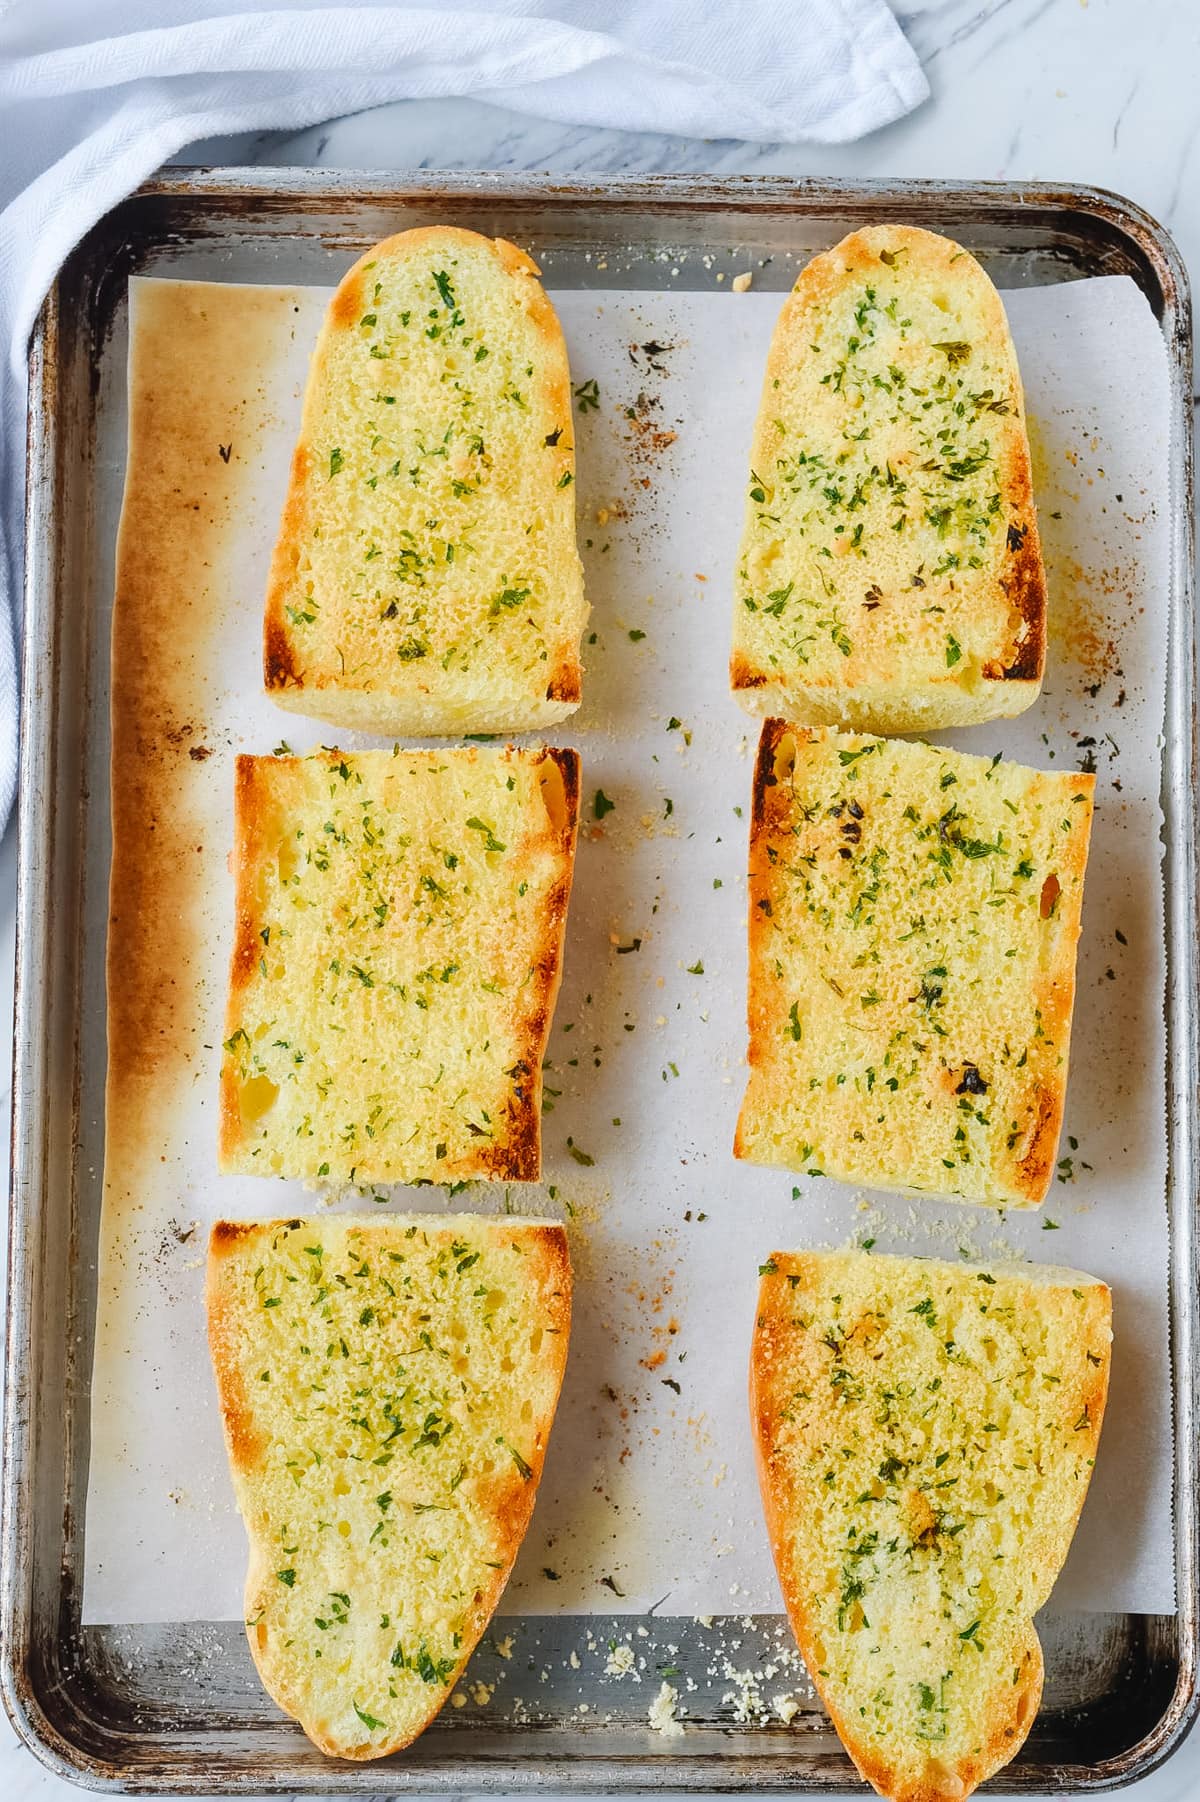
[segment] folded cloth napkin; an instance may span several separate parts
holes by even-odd
[[[919,65],[883,0],[731,0],[705,6],[693,0],[477,0],[472,8],[431,0],[404,6],[294,4],[265,12],[246,0],[20,0],[0,20],[0,535],[0,828],[8,818],[16,782],[17,695],[12,618],[19,587],[25,357],[28,337],[42,299],[67,252],[102,214],[188,142],[244,130],[295,129],[402,98],[473,96],[558,122],[760,142],[843,142],[902,117],[929,93]]]

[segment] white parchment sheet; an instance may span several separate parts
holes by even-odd
[[[510,1191],[513,1210],[567,1217],[577,1274],[570,1366],[535,1517],[504,1605],[507,1612],[778,1613],[780,1602],[760,1515],[744,1394],[758,1266],[773,1248],[872,1240],[879,1249],[1067,1262],[1109,1280],[1116,1298],[1112,1390],[1095,1482],[1053,1608],[1166,1612],[1174,1609],[1159,774],[1167,624],[1167,366],[1161,334],[1132,281],[1109,277],[1007,296],[1027,392],[1052,609],[1046,693],[1028,714],[952,736],[964,749],[1097,770],[1097,806],[1087,882],[1063,1164],[1043,1212],[1022,1216],[858,1194],[833,1182],[735,1164],[730,1149],[743,1078],[746,824],[755,727],[729,696],[726,673],[734,562],[763,363],[782,296],[729,293],[557,293],[576,385],[596,403],[577,409],[579,527],[592,607],[583,708],[555,738],[581,748],[585,805],[562,988],[548,1054],[544,1186]],[[217,1079],[233,891],[222,855],[207,855],[190,901],[200,936],[194,979],[174,984],[168,1004],[190,1030],[170,1105],[148,1126],[151,1154],[108,1143],[93,1406],[84,1619],[90,1623],[239,1618],[244,1562],[204,1343],[203,1256],[209,1223],[221,1214],[283,1215],[323,1205],[300,1185],[216,1174]],[[185,768],[207,846],[229,845],[234,753],[328,742],[334,729],[278,712],[260,693],[260,607],[307,367],[327,292],[286,292],[251,368],[232,326],[247,290],[215,284],[206,290],[205,403],[227,419],[218,444],[195,444],[196,492],[236,468],[235,500],[211,517],[184,491],[177,524],[195,520],[194,597],[211,625],[211,671],[196,706],[205,759]],[[395,1204],[421,1209],[503,1207],[503,1189],[460,1196],[393,1190]],[[154,402],[186,432],[188,386],[164,380]],[[148,286],[133,284],[132,356]],[[161,921],[145,921],[148,956],[161,951]],[[596,790],[614,804],[597,822]]]

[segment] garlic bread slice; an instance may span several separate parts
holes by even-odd
[[[234,1486],[251,1545],[244,1607],[250,1647],[264,1686],[323,1752],[345,1759],[375,1759],[408,1745],[441,1710],[497,1604],[531,1516],[566,1359],[571,1309],[571,1273],[565,1233],[559,1224],[515,1218],[326,1215],[317,1219],[216,1223],[210,1240],[207,1288],[209,1336]]]
[[[574,445],[568,360],[561,328],[530,257],[512,244],[449,225],[407,230],[374,247],[342,278],[316,346],[266,600],[264,643],[265,689],[279,705],[345,726],[394,737],[536,730],[566,718],[581,699],[580,639],[587,613],[575,536]]]
[[[1019,1751],[1039,1707],[1044,1668],[1033,1616],[1046,1600],[1068,1551],[1093,1468],[1106,1401],[1111,1335],[1111,1295],[1106,1285],[1077,1272],[1033,1266],[982,1269],[959,1263],[868,1254],[776,1252],[763,1265],[751,1360],[751,1412],[766,1519],[786,1606],[804,1660],[843,1743],[863,1777],[892,1802],[960,1802]]]
[[[925,230],[889,225],[860,230],[811,261],[799,276],[775,329],[754,436],[735,599],[731,684],[739,700],[754,714],[785,713],[802,723],[885,733],[927,730],[1016,715],[1040,692],[1045,648],[1045,581],[1033,498],[1024,399],[1016,356],[1000,297],[979,263],[958,244]]]

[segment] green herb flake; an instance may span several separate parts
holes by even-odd
[[[484,848],[486,852],[503,853],[506,849],[506,843],[497,839],[492,828],[476,816],[471,816],[466,823],[468,828],[484,835],[485,841]]]

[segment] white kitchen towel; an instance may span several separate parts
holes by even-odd
[[[188,142],[246,130],[291,130],[402,98],[477,97],[558,122],[764,142],[842,142],[858,137],[903,115],[927,97],[928,83],[884,0],[481,0],[470,8],[433,0],[402,6],[321,5],[302,0],[268,11],[238,0],[17,0],[8,9],[0,2],[0,467],[0,831],[7,820],[15,790],[17,698],[12,618],[19,589],[26,343],[41,300],[68,251],[103,213]]]

